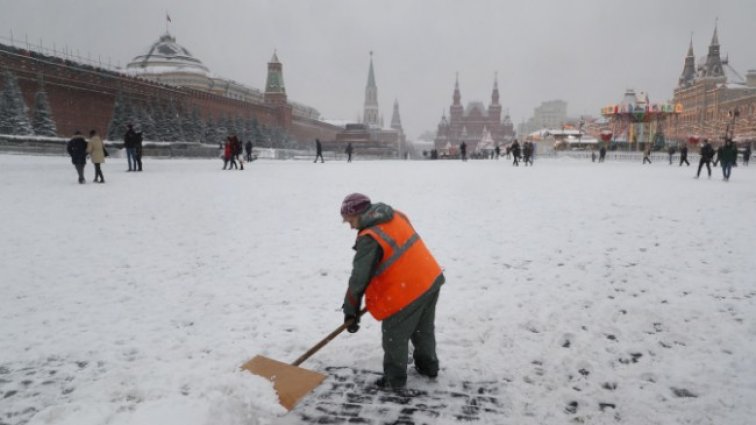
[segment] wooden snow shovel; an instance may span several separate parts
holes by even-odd
[[[243,365],[242,369],[263,377],[272,382],[279,397],[280,404],[288,410],[292,410],[299,400],[323,382],[327,375],[297,367],[329,342],[345,330],[353,321],[344,323],[310,349],[291,364],[284,363],[261,355],[256,356]],[[365,314],[366,308],[358,313],[358,318]]]

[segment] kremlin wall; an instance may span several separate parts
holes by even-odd
[[[173,37],[166,33],[150,49],[146,55],[137,56],[124,72],[116,72],[11,46],[0,44],[0,72],[13,74],[18,82],[24,102],[31,110],[35,103],[35,94],[41,90],[46,93],[58,137],[68,138],[76,129],[85,132],[95,128],[101,134],[107,135],[116,121],[114,117],[118,102],[126,102],[136,108],[171,104],[188,117],[197,118],[204,123],[211,121],[219,122],[223,118],[245,122],[253,122],[262,129],[283,134],[291,147],[308,147],[317,138],[332,142],[344,128],[321,121],[316,109],[307,106],[289,102],[283,84],[283,68],[275,53],[268,67],[268,81],[265,93],[228,80],[209,77],[207,69],[185,49],[177,45]],[[196,141],[217,145],[226,136],[219,131],[203,137]],[[111,129],[111,134],[121,135],[126,131],[122,129]],[[265,145],[266,140],[253,140],[256,146]],[[125,122],[118,122],[120,128]]]

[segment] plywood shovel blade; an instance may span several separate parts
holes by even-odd
[[[288,410],[292,410],[298,401],[322,383],[326,375],[308,370],[303,368],[274,360],[264,356],[257,355],[242,366],[242,369],[246,370],[254,374],[265,378],[272,382],[279,397],[280,404]]]

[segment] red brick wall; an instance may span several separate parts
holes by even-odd
[[[270,127],[284,125],[291,136],[301,141],[313,140],[317,137],[324,139],[333,139],[340,128],[314,120],[291,118],[291,108],[277,108],[261,104],[250,103],[200,91],[169,86],[104,70],[63,61],[59,58],[46,57],[0,45],[0,71],[9,70],[17,77],[31,115],[34,105],[34,97],[39,88],[40,76],[43,81],[59,136],[66,137],[78,129],[84,132],[94,129],[105,135],[113,113],[116,95],[120,92],[131,101],[148,102],[154,99],[165,100],[172,99],[190,111],[196,106],[204,120],[211,116],[215,121],[222,114],[233,117],[239,116],[246,119],[256,117],[260,124]],[[285,114],[288,109],[289,116],[280,116]]]

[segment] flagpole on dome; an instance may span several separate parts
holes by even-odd
[[[169,34],[170,34],[169,28],[169,24],[172,22],[169,14],[167,10],[166,11],[166,33]]]

